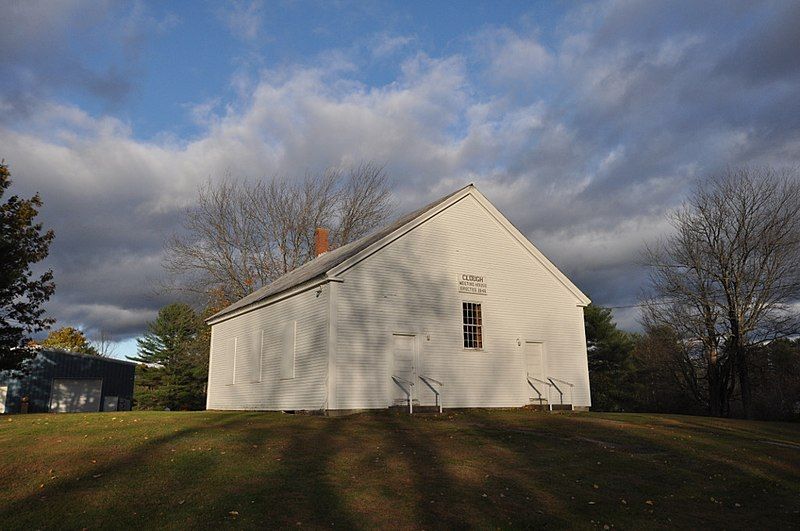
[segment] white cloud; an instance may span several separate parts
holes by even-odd
[[[521,35],[509,29],[496,29],[480,33],[475,40],[475,45],[479,55],[483,56],[488,65],[487,72],[488,80],[493,84],[513,88],[520,88],[529,87],[543,76],[554,64],[555,60],[553,56],[535,36]]]
[[[219,15],[225,23],[232,34],[239,39],[250,42],[255,42],[261,35],[263,24],[263,0],[234,0],[227,8],[219,10]]]
[[[394,35],[383,32],[374,37],[370,45],[372,55],[377,58],[385,58],[394,54],[411,44],[414,40],[412,36]]]
[[[476,48],[441,57],[420,52],[409,38],[385,33],[379,53],[398,57],[399,75],[383,85],[367,85],[357,57],[338,49],[319,55],[312,64],[238,73],[232,81],[237,95],[231,102],[214,97],[186,109],[201,132],[191,139],[136,139],[131,124],[109,115],[91,115],[77,106],[38,99],[26,121],[0,126],[0,144],[21,192],[42,192],[45,222],[58,232],[51,257],[59,284],[52,307],[61,321],[108,328],[127,334],[139,327],[169,298],[150,289],[159,277],[161,244],[178,225],[181,209],[190,204],[201,181],[228,173],[236,177],[287,176],[370,158],[387,164],[401,209],[410,209],[473,181],[547,254],[599,303],[632,303],[643,274],[635,264],[641,244],[665,232],[664,212],[676,204],[693,179],[721,165],[750,159],[763,163],[797,163],[800,137],[796,124],[780,116],[796,108],[796,77],[749,94],[727,89],[713,73],[715,59],[732,46],[727,42],[713,46],[695,31],[646,40],[602,41],[594,24],[584,18],[562,27],[563,37],[545,46],[541,38],[501,28],[481,33],[472,41]],[[246,39],[258,37],[260,5],[238,3],[233,12],[254,14],[237,31]],[[587,9],[585,17],[606,17],[608,9]]]

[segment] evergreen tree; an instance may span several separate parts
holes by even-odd
[[[633,369],[631,355],[634,345],[634,339],[632,335],[617,328],[610,309],[589,304],[584,311],[592,401],[593,408],[600,410],[624,410],[632,392],[628,379]]]
[[[47,271],[36,277],[31,270],[31,265],[41,261],[47,256],[54,234],[52,230],[44,232],[41,223],[34,223],[42,203],[38,194],[29,199],[23,199],[15,195],[0,203],[0,370],[19,368],[22,362],[32,356],[33,352],[27,345],[31,334],[48,328],[53,321],[45,316],[43,306],[55,290],[52,271]],[[0,161],[0,200],[12,183],[8,166]]]
[[[136,373],[137,387],[135,396],[138,407],[145,409],[202,409],[205,405],[205,387],[207,378],[208,356],[207,326],[191,307],[182,303],[174,303],[161,308],[156,320],[148,324],[148,330],[143,337],[138,340],[138,355],[129,359],[142,363]]]

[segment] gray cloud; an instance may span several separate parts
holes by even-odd
[[[54,267],[59,288],[49,310],[64,324],[79,324],[125,337],[136,334],[170,296],[156,293],[163,240],[177,228],[182,209],[191,203],[198,185],[208,177],[294,175],[369,158],[387,162],[401,211],[412,208],[472,181],[597,303],[623,306],[634,302],[647,274],[636,262],[642,245],[669,230],[664,213],[677,205],[697,178],[727,165],[749,162],[788,165],[800,163],[800,81],[790,20],[796,20],[797,9],[783,4],[678,4],[668,7],[654,2],[613,2],[578,7],[559,25],[557,39],[544,48],[535,29],[527,33],[492,27],[475,38],[487,40],[461,55],[430,56],[416,40],[395,43],[391,53],[402,58],[399,77],[384,86],[367,86],[348,51],[331,51],[310,63],[260,71],[240,87],[241,100],[227,106],[199,102],[189,115],[202,118],[203,133],[185,142],[136,141],[127,125],[110,116],[90,116],[77,107],[37,99],[25,123],[0,123],[0,143],[21,191],[41,191],[45,202],[43,217],[58,232],[49,263]],[[635,326],[635,309],[623,309],[617,314],[628,326]],[[34,55],[18,64],[38,61]]]
[[[776,5],[774,9],[753,21],[752,34],[732,48],[731,52],[720,61],[718,68],[719,72],[737,75],[756,85],[760,85],[782,79],[797,77],[800,73],[800,19],[800,2],[786,2]]]
[[[118,3],[107,0],[63,1],[30,0],[10,3],[4,6],[0,24],[0,68],[3,72],[0,82],[0,121],[11,123],[30,117],[43,101],[59,94],[64,90],[70,90],[96,98],[110,109],[117,108],[135,88],[134,78],[141,75],[142,52],[146,45],[149,37],[172,27],[178,22],[172,15],[156,20],[141,3]],[[114,58],[95,65],[87,59],[94,46],[116,54],[111,54]]]

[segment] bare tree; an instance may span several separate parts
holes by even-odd
[[[645,322],[667,325],[680,332],[687,344],[700,345],[705,364],[711,413],[722,414],[737,384],[745,415],[751,417],[752,394],[749,370],[756,345],[798,332],[798,317],[792,306],[800,297],[800,189],[797,173],[766,168],[742,168],[729,170],[699,186],[681,209],[674,213],[671,220],[676,233],[645,252],[651,267],[652,294],[645,304]]]
[[[113,342],[108,334],[105,330],[100,330],[99,334],[96,340],[92,341],[91,344],[99,357],[112,357],[116,352],[116,343]]]
[[[341,246],[366,234],[386,221],[392,210],[387,175],[383,166],[368,162],[347,169],[331,168],[318,175],[308,175],[298,180],[276,179],[253,182],[228,178],[216,183],[210,181],[200,188],[196,205],[186,212],[182,231],[171,238],[167,245],[164,265],[171,280],[170,288],[191,292],[204,297],[207,304],[217,307],[236,300],[314,258],[314,232],[317,227],[329,228],[333,247]]]
[[[703,239],[698,237],[692,206],[686,205],[671,215],[671,223],[675,230],[674,234],[654,247],[645,248],[646,263],[651,266],[650,276],[652,291],[644,301],[643,319],[646,329],[667,325],[686,342],[676,359],[678,371],[685,390],[689,392],[700,402],[705,404],[713,415],[723,414],[726,410],[731,368],[729,357],[721,350],[724,334],[722,312],[712,278],[708,274],[707,256],[704,250]]]

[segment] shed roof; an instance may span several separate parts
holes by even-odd
[[[206,321],[215,321],[227,315],[254,305],[266,299],[316,279],[324,277],[327,272],[360,252],[385,237],[465,190],[474,185],[470,184],[398,219],[392,223],[370,234],[350,243],[325,253],[315,258],[303,265],[283,275],[271,283],[257,290],[209,317]]]
[[[130,365],[137,365],[136,362],[105,356],[96,355],[74,352],[61,349],[51,348],[41,348],[37,351],[43,355],[52,354],[56,354],[79,358],[84,358],[90,360],[104,362],[116,363]]]

